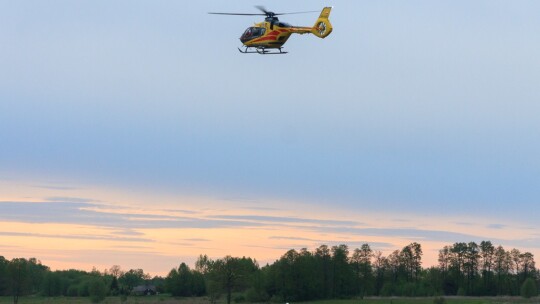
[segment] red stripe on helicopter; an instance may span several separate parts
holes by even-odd
[[[251,41],[254,42],[269,41],[273,40],[277,40],[277,36],[267,36],[269,37],[264,37]]]
[[[260,38],[254,40],[251,42],[257,42],[268,41],[277,40],[278,36],[280,33],[279,31],[275,30]]]
[[[281,33],[290,33],[291,31],[292,30],[284,29],[278,29],[280,30],[275,30],[271,32],[260,38],[256,39],[250,42],[254,42],[271,41],[277,41],[278,37]]]

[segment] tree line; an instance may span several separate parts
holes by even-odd
[[[522,295],[526,297],[537,296],[540,276],[536,267],[533,254],[515,249],[507,250],[500,246],[495,247],[490,241],[483,241],[479,244],[474,242],[450,244],[439,250],[438,265],[424,268],[422,264],[422,246],[414,242],[385,256],[382,252],[372,250],[369,244],[364,244],[359,248],[351,249],[346,245],[329,246],[322,245],[312,251],[305,248],[299,250],[291,249],[271,264],[261,266],[252,258],[227,256],[213,260],[206,255],[200,255],[192,270],[186,263],[181,263],[178,268],[173,268],[166,277],[151,277],[141,269],[132,269],[125,271],[116,265],[105,271],[58,270],[53,271],[34,258],[29,259],[19,258],[8,260],[0,256],[0,296],[12,296],[15,304],[22,295],[37,294],[44,296],[67,296],[90,297],[95,302],[100,302],[106,295],[126,297],[139,285],[152,285],[160,292],[180,297],[205,296],[214,304],[220,297],[228,302],[290,302],[373,296],[440,296],[449,295],[482,296]]]

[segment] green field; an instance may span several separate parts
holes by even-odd
[[[209,301],[203,298],[183,299],[176,299],[166,295],[164,296],[132,297],[128,297],[127,301],[122,303],[129,304],[158,304],[156,303],[165,304],[175,303],[194,304],[209,304]],[[44,297],[29,296],[20,298],[18,304],[91,304],[90,298],[86,297]],[[99,303],[103,304],[122,304],[120,297],[109,297]],[[0,297],[0,304],[9,304],[13,303],[12,297]]]
[[[410,298],[402,297],[396,298],[369,298],[361,300],[360,299],[354,300],[339,300],[317,301],[312,303],[323,304],[434,304],[434,299],[429,297],[417,298]],[[540,299],[536,298],[532,299],[526,299],[519,297],[445,297],[445,304],[494,304],[517,303],[540,303]]]
[[[324,304],[434,304],[433,298],[364,298],[366,299],[336,300],[331,300],[308,302],[303,303]],[[445,304],[494,304],[517,303],[540,303],[540,298],[525,299],[520,297],[445,297]],[[207,298],[175,298],[165,295],[161,296],[137,297],[129,297],[125,304],[169,304],[173,303],[186,304],[210,304]],[[43,297],[28,296],[19,298],[19,304],[83,304],[91,303],[90,298],[64,297],[49,298]],[[109,297],[101,303],[108,304],[120,304],[122,303],[119,297]],[[12,297],[0,297],[0,304],[14,303]],[[225,304],[224,298],[217,304]]]

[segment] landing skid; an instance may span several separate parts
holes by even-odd
[[[239,48],[237,49],[242,53],[247,54],[251,53],[255,53],[263,55],[273,55],[286,54],[289,52],[284,52],[281,47],[279,48],[268,49],[263,47],[256,47],[258,48],[252,47],[245,47],[245,50],[243,50]],[[277,51],[269,51],[271,50],[279,50]],[[249,50],[251,49],[256,49],[254,50]]]

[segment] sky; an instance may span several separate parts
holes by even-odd
[[[539,1],[449,1],[281,1],[180,1],[0,0],[0,254],[8,258],[34,256],[53,269],[105,269],[117,263],[125,269],[142,268],[151,274],[164,274],[184,261],[192,265],[200,253],[217,259],[226,255],[251,256],[262,264],[273,262],[289,249],[314,249],[320,245],[348,244],[351,250],[365,243],[387,254],[414,241],[423,244],[425,266],[436,264],[438,249],[456,242],[491,240],[495,244],[540,254],[540,237],[538,220],[540,191],[540,43]],[[330,19],[335,31],[324,40],[311,35],[294,35],[285,46],[288,55],[266,56],[238,53],[242,31],[263,17],[207,15],[211,12],[256,13],[255,4],[279,12],[310,11],[333,5]],[[281,20],[296,25],[313,26],[316,14],[281,16]]]

